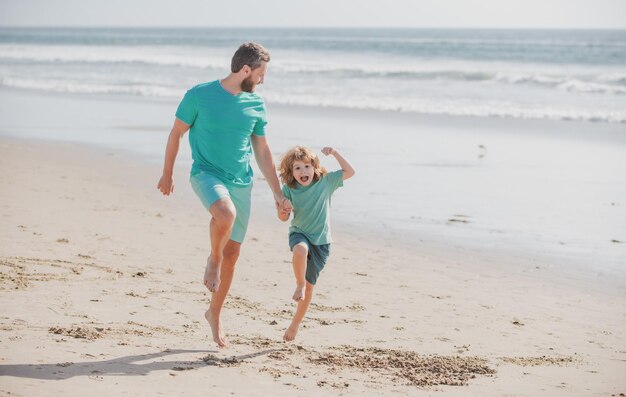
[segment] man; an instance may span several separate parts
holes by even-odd
[[[188,91],[178,107],[175,121],[167,142],[163,173],[157,187],[166,197],[174,191],[173,170],[181,139],[188,130],[193,162],[190,181],[194,190],[211,215],[210,228],[211,252],[208,258],[204,276],[204,284],[212,294],[210,305],[204,315],[211,328],[214,341],[221,347],[225,347],[227,342],[222,331],[220,317],[222,308],[233,278],[234,270],[246,232],[250,210],[252,179],[253,174],[250,165],[252,149],[258,165],[272,190],[277,207],[283,208],[284,199],[276,174],[275,165],[265,136],[266,110],[263,99],[254,92],[257,85],[262,84],[270,57],[269,52],[258,43],[244,43],[234,54],[231,64],[231,73],[224,79],[198,85]]]

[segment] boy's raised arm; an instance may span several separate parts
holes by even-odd
[[[354,168],[351,165],[337,150],[331,147],[325,147],[320,151],[327,156],[332,154],[336,158],[343,172],[343,180],[346,180],[354,176],[355,172]]]

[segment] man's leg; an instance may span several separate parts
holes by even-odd
[[[214,292],[218,290],[220,282],[220,270],[223,259],[223,251],[225,246],[229,239],[236,216],[236,209],[230,198],[226,197],[218,200],[212,204],[209,210],[212,216],[210,227],[211,252],[207,262],[203,282],[210,292]]]
[[[211,252],[207,262],[204,277],[204,285],[213,293],[210,308],[205,313],[205,317],[209,323],[212,331],[213,340],[221,347],[227,346],[224,339],[219,315],[224,299],[232,281],[232,271],[226,271],[225,274],[221,274],[224,258],[224,250],[230,236],[236,216],[236,209],[230,198],[226,197],[218,200],[212,204],[209,210],[212,216],[210,225]],[[222,276],[228,278],[227,286],[221,299],[221,303],[217,312],[211,310],[216,294],[219,298],[220,285]]]
[[[232,240],[229,240],[223,250],[223,260],[221,266],[221,282],[218,290],[212,294],[211,300],[209,308],[205,313],[205,317],[209,323],[212,329],[214,341],[221,347],[227,346],[227,341],[224,336],[221,325],[221,311],[233,280],[235,266],[239,256],[241,244]]]
[[[225,347],[227,343],[221,328],[221,322],[220,317],[222,308],[233,280],[234,269],[239,256],[241,244],[243,242],[247,229],[250,212],[251,190],[252,186],[248,186],[241,188],[229,188],[230,199],[225,201],[228,206],[228,213],[235,218],[230,218],[230,227],[226,235],[219,234],[212,229],[212,253],[220,253],[220,275],[221,282],[212,295],[210,305],[205,315],[211,326],[215,342],[221,347]],[[209,209],[213,215],[213,206]],[[213,204],[220,203],[221,199]]]

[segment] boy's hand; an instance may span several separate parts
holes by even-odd
[[[292,203],[287,199],[285,198],[282,203],[282,212],[285,213],[290,214],[293,209]]]
[[[351,178],[355,173],[354,169],[350,164],[338,151],[331,147],[325,147],[320,151],[327,156],[332,155],[336,159],[340,166],[343,173],[343,180]]]
[[[320,151],[326,156],[335,154],[336,150],[334,148],[330,147],[325,147]]]

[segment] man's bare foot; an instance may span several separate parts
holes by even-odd
[[[209,256],[205,270],[203,281],[206,288],[211,292],[215,292],[219,289],[220,281],[220,263],[212,260],[212,256]]]
[[[284,342],[289,342],[295,340],[297,333],[299,329],[299,324],[293,324],[293,322],[285,332],[283,338]]]
[[[301,285],[297,285],[292,298],[296,302],[304,300],[305,294],[305,284]]]
[[[205,318],[208,322],[211,328],[212,332],[213,340],[217,343],[218,347],[223,348],[228,345],[226,338],[224,337],[219,316],[213,316],[209,309],[205,313]]]

